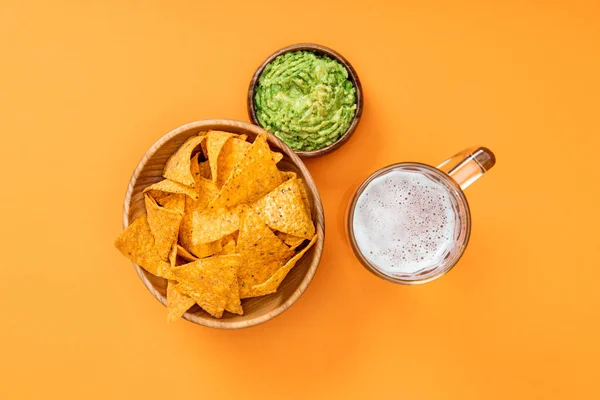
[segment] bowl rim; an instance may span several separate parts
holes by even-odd
[[[207,129],[212,126],[232,127],[249,131],[256,134],[266,133],[268,137],[268,142],[281,146],[281,150],[288,155],[310,183],[316,188],[312,176],[303,162],[293,150],[277,137],[258,126],[241,121],[224,119],[209,119],[194,121],[177,127],[161,137],[148,149],[137,165],[129,181],[125,195],[122,220],[124,229],[130,224],[129,217],[131,200],[137,179],[151,157],[167,142],[173,138],[187,131]],[[193,314],[186,311],[183,318],[193,323],[204,326],[221,329],[237,329],[251,327],[265,322],[281,314],[295,303],[305,291],[313,279],[321,259],[324,245],[325,227],[324,211],[319,192],[315,189],[313,196],[316,210],[314,218],[316,231],[319,235],[314,246],[315,253],[310,266],[299,285],[286,301],[270,312],[245,321],[227,322],[229,321],[214,318],[208,319],[202,319]],[[141,267],[132,262],[137,274],[151,294],[166,307],[166,297],[156,290]]]
[[[354,133],[362,117],[363,105],[363,96],[361,83],[356,71],[347,59],[335,50],[325,46],[313,43],[298,43],[280,49],[270,55],[258,68],[251,79],[248,91],[247,104],[247,109],[249,117],[252,123],[262,128],[256,116],[256,111],[254,101],[255,90],[261,75],[266,66],[270,63],[277,57],[288,52],[306,50],[323,54],[341,63],[347,69],[350,79],[356,88],[356,109],[355,114],[349,127],[340,138],[330,145],[323,148],[309,151],[292,150],[302,158],[316,158],[330,153],[336,150],[349,140]]]

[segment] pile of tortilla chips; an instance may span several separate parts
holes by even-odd
[[[246,141],[246,136],[219,131],[209,131],[190,138],[168,159],[163,174],[165,179],[144,189],[146,213],[131,223],[117,239],[115,245],[124,255],[150,273],[168,280],[167,293],[168,321],[175,321],[196,303],[213,317],[221,318],[224,311],[243,315],[242,299],[274,293],[288,273],[317,239],[304,183],[292,172],[279,171],[276,164],[283,158],[282,154],[271,151],[264,135],[259,135],[252,144]]]

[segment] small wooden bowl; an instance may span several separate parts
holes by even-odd
[[[257,118],[254,100],[256,87],[260,77],[265,67],[277,57],[288,52],[304,50],[327,56],[339,62],[345,67],[356,90],[356,100],[357,108],[353,119],[350,125],[346,131],[337,141],[326,147],[317,150],[307,151],[294,150],[294,152],[303,158],[313,158],[322,156],[336,150],[349,140],[356,129],[361,118],[363,107],[363,100],[362,87],[360,81],[356,72],[352,66],[342,55],[331,49],[317,44],[307,43],[296,44],[280,49],[267,58],[260,66],[254,74],[249,86],[247,101],[247,107],[250,120],[256,125],[261,126]]]
[[[307,187],[313,219],[319,237],[315,244],[294,267],[282,283],[276,293],[266,296],[241,300],[245,315],[239,316],[225,312],[222,319],[215,319],[196,305],[184,314],[184,318],[194,323],[214,328],[233,329],[248,327],[267,321],[280,314],[292,305],[306,289],[314,276],[321,257],[324,241],[324,217],[322,203],[315,184],[305,165],[290,148],[272,134],[268,133],[268,142],[272,149],[283,153],[284,157],[278,164],[279,169],[296,172],[299,178],[303,179]],[[185,140],[201,131],[218,130],[248,135],[250,142],[259,134],[267,131],[257,126],[242,122],[229,120],[205,120],[190,123],[175,129],[164,136],[153,145],[142,158],[131,177],[124,202],[123,223],[124,228],[141,215],[146,213],[142,191],[148,186],[163,179],[162,175],[163,169],[168,159]],[[154,297],[166,306],[166,293],[167,283],[165,279],[154,276],[137,265],[133,264],[140,278]]]

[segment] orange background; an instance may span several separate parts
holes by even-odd
[[[0,398],[392,398],[419,399],[598,398],[600,258],[598,254],[600,118],[600,6],[569,1],[447,2],[382,2],[374,0],[354,5],[320,0],[295,2],[112,1],[86,2],[59,0],[52,2],[3,1],[0,5],[0,85],[2,200],[0,210],[2,254],[0,346]],[[354,137],[335,154],[306,162],[320,190],[326,214],[326,243],[321,265],[310,288],[290,310],[264,325],[240,331],[217,331],[182,321],[167,325],[165,309],[145,290],[130,263],[112,247],[121,227],[122,202],[129,176],[148,147],[169,130],[192,120],[212,118],[247,119],[246,88],[256,67],[277,48],[305,40],[335,48],[352,62],[362,80],[365,96],[364,116]],[[371,275],[354,259],[342,236],[342,217],[350,187],[379,167],[398,161],[420,161],[434,164],[474,143],[489,146],[498,155],[497,167],[466,191],[474,214],[471,244],[457,267],[442,279],[419,287],[396,286]]]

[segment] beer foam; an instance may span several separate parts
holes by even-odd
[[[456,212],[449,189],[444,183],[435,180],[421,172],[402,170],[394,170],[371,181],[359,197],[354,211],[353,226],[355,239],[362,254],[369,262],[388,275],[403,274],[410,274],[429,269],[440,263],[448,252],[455,246],[455,227],[457,223]]]

